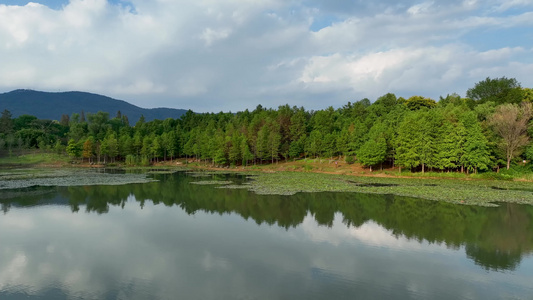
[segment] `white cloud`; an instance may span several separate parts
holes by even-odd
[[[533,25],[530,0],[480,2],[472,0],[456,1],[383,1],[364,3],[349,3],[345,1],[292,1],[270,0],[223,1],[208,0],[194,1],[134,0],[124,4],[112,4],[105,0],[72,0],[57,11],[36,3],[23,6],[0,6],[0,90],[6,91],[17,88],[30,88],[46,90],[81,90],[105,94],[145,107],[168,106],[204,111],[232,111],[255,107],[259,103],[268,108],[287,103],[314,109],[323,108],[321,98],[327,96],[333,106],[341,106],[349,100],[365,97],[373,99],[388,92],[409,92],[433,97],[452,92],[461,93],[474,84],[482,71],[490,72],[480,77],[495,76],[516,77],[525,86],[533,85],[530,76],[518,78],[529,71],[531,62],[525,55],[533,45],[519,30]],[[325,20],[325,27],[316,33],[309,28],[314,20]],[[507,36],[518,35],[511,45],[493,35],[493,31]],[[502,54],[492,61],[477,58],[490,55],[491,51]],[[497,70],[508,73],[493,75]]]
[[[526,50],[520,47],[508,48],[478,52],[464,46],[452,45],[444,47],[402,48],[356,56],[350,55],[344,56],[337,54],[326,56],[313,57],[308,62],[299,80],[309,88],[322,91],[343,88],[349,88],[356,94],[374,99],[382,95],[384,91],[391,91],[405,97],[417,94],[429,96],[434,98],[454,92],[462,93],[468,87],[462,85],[467,78],[467,84],[481,80],[488,76],[494,77],[503,76],[497,74],[513,74],[521,78],[526,78],[525,74],[533,67],[533,63],[526,63],[512,62],[515,57],[526,57],[533,54],[532,50]],[[459,90],[452,89],[460,86]]]
[[[214,30],[210,28],[206,28],[202,33],[200,37],[200,39],[204,40],[206,46],[211,46],[215,41],[220,40],[227,38],[230,34],[231,30],[225,29],[218,30]]]
[[[430,11],[434,3],[432,2],[422,2],[424,3],[417,4],[410,7],[407,11],[410,14],[415,15],[424,14]]]
[[[533,1],[531,0],[499,0],[494,8],[495,11],[501,12],[506,11],[510,9],[523,7],[532,6],[533,6]]]
[[[429,246],[429,242],[425,241],[418,241],[414,242],[403,236],[396,236],[389,230],[372,221],[367,222],[358,227],[348,226],[342,223],[343,218],[341,213],[336,213],[331,227],[317,227],[316,222],[312,215],[307,215],[300,226],[311,241],[316,242],[326,242],[338,246],[344,243],[350,244],[357,243],[362,243],[368,246],[382,247],[394,250],[426,251],[435,252],[444,252],[448,251],[445,245],[435,244]]]

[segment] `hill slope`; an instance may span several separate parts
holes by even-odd
[[[147,121],[158,119],[163,120],[167,118],[178,118],[187,111],[182,109],[159,108],[147,109],[138,107],[127,102],[100,95],[83,92],[66,92],[54,93],[29,90],[15,90],[7,93],[0,94],[0,112],[7,108],[12,114],[14,118],[24,114],[33,115],[40,119],[46,119],[59,120],[63,114],[72,115],[72,113],[79,113],[83,110],[85,114],[90,113],[95,113],[99,111],[108,112],[112,119],[120,109],[122,114],[127,116],[132,126],[143,115]]]

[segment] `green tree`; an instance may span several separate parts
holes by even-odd
[[[178,151],[178,139],[176,135],[176,131],[172,130],[167,133],[165,143],[165,150],[171,158],[171,162],[173,160]]]
[[[109,130],[105,138],[105,139],[107,146],[107,153],[109,156],[112,162],[114,162],[116,157],[119,155],[119,144],[114,131],[110,130]]]
[[[436,142],[436,146],[435,167],[441,170],[448,169],[448,170],[457,168],[460,164],[461,158],[464,152],[464,143],[466,134],[466,129],[461,121],[460,123],[456,116],[451,114],[444,117],[439,127]]]
[[[307,115],[303,107],[301,108],[296,110],[292,116],[290,120],[289,133],[290,131],[290,139],[291,143],[300,140],[302,137],[307,135]]]
[[[88,113],[87,117],[88,121],[88,134],[92,136],[97,140],[103,140],[105,137],[109,128],[112,126],[109,123],[109,113],[100,111],[95,114]]]
[[[400,123],[395,141],[396,151],[396,155],[395,159],[396,163],[399,167],[413,168],[419,166],[421,162],[420,153],[419,152],[423,134],[419,131],[420,127],[420,122],[416,113],[411,113],[406,115],[402,122]]]
[[[369,138],[360,148],[357,153],[357,158],[362,165],[370,167],[370,171],[372,171],[372,166],[383,163],[385,161],[387,153],[387,145],[385,137],[387,128],[382,122],[377,122],[371,129],[369,133]]]
[[[99,142],[97,148],[97,152],[98,162],[100,163],[101,156],[103,156],[104,164],[108,163],[107,162],[107,158],[109,154],[108,140],[107,139],[103,139],[103,140]]]
[[[268,148],[272,162],[273,164],[275,159],[277,160],[279,158],[279,154],[281,141],[281,135],[279,132],[275,131],[270,131],[269,135],[268,136]]]
[[[350,144],[351,136],[350,132],[348,128],[343,128],[339,134],[337,136],[336,147],[337,145],[337,150],[341,155],[346,156],[351,152]]]
[[[62,114],[60,121],[60,124],[66,127],[69,126],[70,120],[69,116],[66,114]]]
[[[306,136],[304,135],[297,140],[292,142],[291,143],[289,147],[289,157],[294,158],[294,159],[298,158],[304,153],[305,149],[306,141]]]
[[[87,133],[87,124],[86,122],[82,122],[81,123],[79,114],[75,113],[74,113],[70,119],[70,126],[68,134],[69,138],[78,141],[83,140]]]
[[[389,93],[387,94],[382,96],[377,99],[368,109],[369,114],[373,114],[378,117],[387,115],[396,105],[397,103],[397,98],[394,93]]]
[[[462,117],[462,121],[465,127],[466,131],[464,146],[464,153],[461,159],[461,164],[469,171],[477,172],[479,170],[485,170],[489,168],[490,164],[490,159],[487,139],[483,133],[481,126],[474,112],[467,112]]]
[[[153,136],[152,141],[150,148],[150,153],[154,160],[157,162],[158,160],[161,156],[161,152],[163,148],[161,144],[161,140],[160,136]]]
[[[138,155],[142,155],[141,154],[142,151],[144,138],[140,131],[136,131],[133,137],[132,145],[134,154]]]
[[[148,158],[151,157],[152,151],[151,153],[151,148],[152,140],[150,136],[145,136],[143,139],[141,151],[140,150],[141,155]]]
[[[254,159],[253,153],[251,152],[247,141],[244,135],[243,138],[241,140],[241,144],[242,162],[243,165],[247,165],[247,162],[253,159]]]
[[[136,153],[133,149],[133,140],[129,134],[125,133],[124,133],[119,136],[119,155],[125,158],[126,156],[136,154]]]
[[[242,145],[241,140],[243,137],[242,135],[236,132],[234,132],[231,137],[231,140],[229,149],[228,158],[231,163],[236,163],[240,160],[242,160]]]
[[[80,144],[73,139],[68,140],[68,144],[66,150],[68,155],[74,158],[78,158],[81,157],[83,148],[82,147]]]
[[[370,167],[370,171],[372,171],[372,166],[380,164],[385,160],[387,151],[385,138],[381,137],[375,139],[370,139],[359,149],[357,157],[360,163],[364,166]]]
[[[141,116],[137,122],[136,123],[134,127],[135,131],[140,133],[141,137],[142,136],[146,135],[146,121],[144,115],[141,115]]]
[[[323,135],[321,131],[317,130],[312,130],[309,137],[307,141],[306,151],[308,155],[316,158],[316,157],[320,155],[323,149]]]
[[[4,134],[5,135],[13,133],[14,126],[13,124],[12,115],[10,111],[6,109],[3,109],[5,110],[1,113],[0,120],[0,134]]]
[[[213,160],[213,163],[219,165],[225,165],[228,163],[226,147],[227,143],[226,142],[226,138],[221,129],[219,129],[217,134],[214,137],[212,142],[213,144],[212,152],[211,156]]]
[[[488,76],[486,79],[475,84],[473,88],[468,89],[466,95],[478,103],[483,103],[491,101],[497,104],[512,103],[518,104],[524,100],[524,92],[515,78],[508,78],[504,77],[492,79]]]
[[[13,130],[15,131],[19,131],[25,129],[42,129],[38,126],[39,121],[36,116],[26,115],[22,115],[12,120],[13,126]]]
[[[264,125],[259,131],[257,135],[256,144],[256,157],[260,159],[262,163],[263,159],[267,159],[270,158],[269,147],[269,131],[268,126]]]
[[[61,143],[62,142],[58,139],[55,144],[53,149],[56,154],[64,154],[65,148],[65,146]],[[1,146],[0,148],[1,150]]]
[[[435,100],[428,98],[427,98],[420,96],[413,96],[406,100],[405,105],[411,110],[418,110],[422,108],[432,108],[436,106],[437,104]]]
[[[323,150],[323,154],[327,157],[333,158],[333,156],[335,156],[337,152],[337,148],[336,144],[337,140],[337,134],[334,132],[330,133],[329,133],[324,136]]]
[[[533,89],[531,88],[523,88],[523,101],[526,102],[533,102]]]

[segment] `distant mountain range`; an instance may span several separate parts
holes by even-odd
[[[0,94],[0,112],[6,109],[10,111],[13,117],[17,117],[24,114],[33,115],[40,119],[60,120],[62,115],[65,114],[70,116],[74,113],[95,113],[99,111],[108,112],[111,118],[115,117],[118,111],[127,116],[130,124],[134,125],[143,114],[147,121],[158,119],[163,120],[167,118],[172,118],[176,119],[187,112],[187,110],[166,108],[155,108],[151,109],[141,108],[124,101],[96,94],[81,92],[61,92],[55,93],[30,90],[15,90],[10,92]]]

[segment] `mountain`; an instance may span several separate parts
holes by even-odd
[[[166,108],[155,108],[151,109],[141,108],[124,101],[96,94],[81,92],[61,92],[55,93],[30,90],[15,90],[7,93],[0,94],[0,112],[5,109],[9,110],[14,118],[24,114],[33,115],[40,119],[45,119],[60,120],[62,115],[65,114],[70,116],[74,113],[95,113],[99,111],[108,112],[111,118],[115,117],[117,112],[120,111],[122,115],[126,115],[132,125],[136,123],[143,114],[147,122],[156,119],[163,120],[167,118],[178,118],[187,112],[187,110]]]

